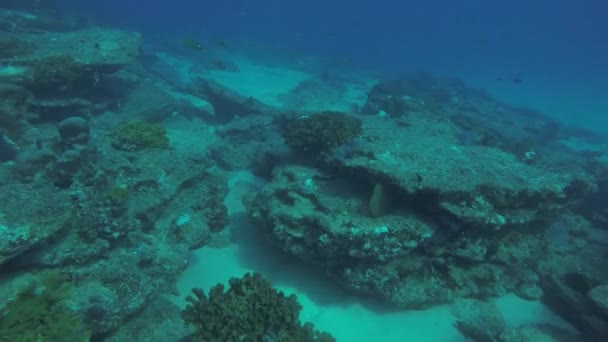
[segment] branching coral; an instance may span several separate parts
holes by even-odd
[[[248,273],[242,278],[232,278],[229,283],[230,287],[226,292],[220,283],[211,289],[208,296],[200,289],[193,289],[193,296],[187,296],[188,304],[182,315],[184,320],[195,327],[195,332],[192,337],[192,341],[219,342],[234,342],[238,341],[249,342],[265,341],[304,342],[310,341],[327,342],[335,341],[331,335],[315,331],[311,324],[301,325],[299,319],[300,306],[295,295],[287,297],[282,293],[272,288],[270,284],[257,273],[252,274]]]

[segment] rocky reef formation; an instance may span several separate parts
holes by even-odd
[[[372,117],[363,120],[363,135],[325,156],[323,169],[291,165],[276,169],[268,186],[249,202],[249,213],[253,221],[284,251],[317,264],[347,287],[383,298],[402,307],[422,307],[449,301],[459,297],[495,296],[505,292],[518,291],[527,298],[540,298],[542,294],[534,266],[546,247],[542,233],[548,223],[575,198],[569,196],[569,188],[584,175],[558,174],[520,161],[513,155],[494,148],[457,145],[453,126],[435,117],[412,114],[409,127],[390,127],[384,118]]]
[[[278,164],[264,189],[246,201],[250,219],[275,246],[288,253],[317,266],[343,286],[387,301],[400,307],[419,308],[466,298],[493,297],[512,291],[529,300],[544,299],[551,306],[575,307],[593,320],[594,325],[574,323],[593,337],[606,336],[605,319],[595,308],[601,306],[593,296],[592,289],[606,282],[606,277],[598,271],[606,257],[597,238],[605,235],[601,226],[592,227],[580,204],[598,195],[601,171],[607,168],[559,145],[560,139],[578,134],[566,127],[554,126],[552,120],[537,114],[530,118],[514,125],[503,122],[509,129],[501,129],[501,124],[486,125],[478,110],[463,111],[460,102],[488,103],[487,95],[453,86],[443,102],[430,106],[423,99],[401,95],[402,105],[391,103],[396,97],[387,95],[383,104],[392,114],[378,106],[376,115],[361,116],[363,131],[337,147],[316,152],[316,156],[302,155],[301,149],[292,149],[295,163]],[[578,290],[581,304],[555,302],[552,298],[576,298],[559,285],[570,270],[574,270],[582,264],[588,265],[584,274],[593,279],[593,285]],[[483,138],[470,140],[462,137],[470,132],[472,126]],[[566,239],[571,247],[566,251],[556,244],[558,239]],[[383,102],[374,95],[374,87],[369,101]],[[579,257],[581,250],[597,250]],[[462,116],[469,117],[464,127]],[[295,136],[288,131],[286,139]],[[458,95],[465,100],[453,100]],[[531,129],[536,125],[545,129]]]
[[[186,266],[190,250],[206,244],[213,233],[221,230],[227,225],[227,212],[222,202],[227,190],[223,176],[207,170],[209,165],[193,156],[177,155],[172,151],[155,147],[136,152],[121,151],[112,147],[114,137],[93,129],[91,138],[83,148],[65,150],[60,157],[54,159],[52,154],[36,169],[30,164],[10,169],[3,168],[5,179],[23,179],[20,183],[5,183],[0,187],[3,203],[7,204],[2,209],[2,243],[1,250],[3,269],[8,273],[41,268],[58,268],[68,273],[76,286],[72,298],[75,306],[96,335],[116,329],[124,320],[161,294],[170,292],[176,278]]]
[[[46,17],[41,17],[10,11],[2,11],[1,17],[15,25],[0,30],[0,92],[2,96],[0,103],[0,159],[11,160],[16,158],[22,148],[26,148],[37,140],[40,144],[44,140],[30,125],[41,123],[55,123],[72,116],[87,117],[100,114],[121,102],[131,84],[119,71],[136,61],[141,45],[141,38],[139,34],[125,31],[96,28],[83,29],[73,27],[69,30]]]
[[[371,88],[360,111],[351,103],[312,109],[306,98],[323,92],[319,84],[334,90],[328,102],[341,98],[349,80],[328,75],[302,82],[283,96],[284,108],[277,108],[200,76],[185,84],[161,63],[137,59],[142,40],[138,33],[74,26],[17,11],[0,11],[0,203],[0,265],[4,276],[0,294],[9,299],[2,310],[40,317],[41,305],[49,307],[87,339],[123,341],[156,335],[147,328],[156,323],[168,329],[164,340],[178,340],[188,335],[226,340],[251,329],[268,340],[284,340],[290,334],[305,340],[332,340],[298,324],[299,304],[279,293],[257,275],[233,280],[229,290],[217,287],[207,294],[197,290],[183,315],[194,331],[180,322],[180,310],[162,296],[173,292],[176,278],[188,266],[190,251],[218,240],[228,221],[224,200],[229,172],[250,168],[269,183],[245,199],[248,215],[258,232],[283,251],[313,265],[343,287],[401,308],[420,308],[513,292],[525,299],[544,301],[593,340],[603,340],[608,334],[606,302],[606,193],[608,168],[598,153],[574,151],[563,144],[564,139],[588,139],[604,143],[605,137],[562,125],[539,113],[505,105],[454,80],[440,80],[422,73],[380,83]],[[490,305],[473,301],[470,311],[455,313],[459,328],[467,337],[495,341],[529,341],[552,334],[543,329],[510,331]],[[177,117],[198,128],[185,137],[165,125]],[[0,335],[16,340],[13,316],[0,317]],[[285,324],[271,331],[250,320],[253,312],[266,325],[280,316]],[[248,320],[239,322],[225,314],[234,304]],[[33,328],[42,331],[55,326],[54,315]],[[225,322],[238,329],[227,332],[217,327]],[[259,306],[271,309],[269,315],[260,315]],[[347,108],[348,113],[336,112],[334,108]]]
[[[146,121],[150,117],[133,115],[130,101],[126,101],[128,112],[116,105],[128,99],[135,101],[140,78],[133,69],[142,42],[138,33],[97,28],[67,28],[44,17],[15,18],[0,9],[1,17],[14,25],[0,28],[0,200],[0,266],[4,275],[0,292],[7,301],[0,323],[0,335],[11,340],[88,340],[89,336],[99,340],[112,334],[130,318],[148,306],[162,305],[159,296],[172,292],[175,280],[188,264],[190,250],[204,245],[227,225],[227,213],[223,200],[227,191],[225,175],[212,169],[213,164],[197,151],[175,151],[170,148],[166,129],[161,125]],[[82,334],[73,338],[66,335],[71,327],[82,328]],[[47,272],[57,275],[52,285],[45,281]],[[174,103],[164,97],[163,108]],[[69,283],[69,293],[58,290]],[[21,312],[24,318],[14,318],[12,314]],[[116,119],[115,113],[125,115],[122,119]],[[39,320],[41,313],[50,315]]]

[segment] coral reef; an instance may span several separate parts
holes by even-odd
[[[249,217],[279,248],[304,260],[318,265],[343,285],[358,291],[378,296],[402,307],[422,307],[470,296],[496,296],[508,291],[518,291],[529,298],[542,296],[537,277],[532,277],[523,271],[538,272],[534,267],[543,257],[546,246],[542,233],[558,212],[565,210],[580,195],[570,195],[568,190],[576,177],[586,180],[585,174],[566,174],[538,168],[518,160],[511,154],[494,148],[475,146],[454,146],[454,126],[434,116],[410,113],[411,126],[405,127],[387,125],[383,117],[364,117],[363,144],[346,145],[337,149],[318,170],[307,167],[286,166],[275,169],[272,180],[248,205]]]
[[[362,132],[362,125],[360,119],[338,112],[321,112],[304,117],[293,119],[286,123],[283,133],[286,142],[294,151],[315,153],[329,150],[340,146],[359,136]]]
[[[117,127],[113,133],[114,140],[113,145],[115,148],[127,151],[133,151],[150,148],[156,148],[165,149],[169,147],[169,140],[166,134],[166,130],[161,125],[139,121],[123,123]]]
[[[73,287],[68,281],[65,276],[56,271],[49,271],[41,277],[40,284],[34,282],[18,291],[14,298],[6,303],[0,310],[0,341],[21,341],[26,342],[49,341],[74,341],[84,342],[89,341],[90,333],[81,323],[81,318],[63,302],[69,298],[73,291]]]
[[[299,318],[300,307],[294,294],[288,297],[273,288],[259,273],[247,273],[241,278],[232,278],[229,282],[230,287],[225,292],[223,285],[219,284],[212,288],[207,296],[201,289],[193,289],[193,295],[187,297],[188,305],[181,316],[188,323],[194,325],[195,330],[191,340],[198,341],[283,341],[287,342],[326,341],[335,341],[329,334],[315,331],[311,324],[301,325]]]
[[[70,55],[53,55],[37,61],[32,66],[33,87],[37,88],[70,87],[81,78],[86,70],[85,66],[79,63]]]
[[[541,300],[582,331],[587,340],[604,340],[608,333],[606,253],[608,154],[605,149],[576,151],[565,143],[574,140],[606,145],[605,136],[562,124],[542,114],[502,103],[455,80],[438,79],[428,74],[413,74],[375,84],[366,76],[341,73],[330,65],[311,71],[297,70],[294,83],[272,99],[240,94],[223,81],[247,74],[250,65],[239,62],[240,72],[226,73],[237,65],[221,56],[211,56],[202,66],[169,50],[143,48],[139,33],[80,26],[44,14],[0,9],[0,265],[3,277],[0,294],[11,293],[0,318],[0,340],[105,340],[109,341],[156,340],[177,341],[190,334],[191,340],[230,341],[332,341],[331,337],[299,323],[300,304],[274,289],[258,273],[232,280],[229,290],[217,285],[208,294],[195,290],[183,315],[189,326],[179,319],[180,308],[164,299],[189,263],[192,249],[228,240],[234,231],[220,233],[229,223],[225,201],[234,173],[249,169],[269,182],[230,194],[243,197],[254,230],[277,249],[314,266],[339,286],[401,308],[420,308],[442,303],[461,305],[456,326],[469,338],[493,341],[535,341],[557,335],[543,327],[507,328],[494,306],[476,301],[462,304],[465,298],[485,299],[511,292],[528,300]],[[35,275],[42,269],[59,269],[66,274],[48,273],[41,282],[22,287],[22,277]],[[44,6],[41,1],[10,1],[10,6]],[[77,336],[56,337],[71,329]]]
[[[0,35],[0,59],[7,58],[13,58],[17,56],[24,56],[29,54],[33,52],[35,48],[31,43],[8,36]]]

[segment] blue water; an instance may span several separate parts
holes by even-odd
[[[500,99],[534,108],[569,122],[608,131],[605,119],[608,115],[608,22],[604,17],[608,10],[608,3],[597,0],[484,1],[480,0],[450,1],[445,0],[413,1],[382,0],[376,1],[281,1],[277,0],[255,1],[250,0],[212,1],[179,0],[173,1],[130,1],[110,0],[88,4],[84,2],[77,5],[96,22],[140,30],[152,36],[182,36],[217,39],[278,47],[301,54],[349,60],[356,65],[386,74],[393,74],[406,70],[425,70],[444,76],[458,77],[477,87],[484,88]],[[516,77],[524,80],[520,85],[509,81]]]

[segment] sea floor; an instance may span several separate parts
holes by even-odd
[[[423,310],[397,310],[344,291],[313,269],[269,246],[248,222],[241,198],[249,192],[255,192],[265,183],[246,170],[235,173],[229,182],[230,191],[225,201],[229,213],[230,224],[218,239],[223,240],[192,252],[188,267],[177,283],[178,294],[170,299],[182,308],[185,304],[185,298],[193,288],[201,288],[207,291],[219,282],[227,286],[230,277],[240,277],[247,272],[260,272],[278,289],[288,294],[296,294],[303,307],[301,321],[313,323],[317,329],[330,332],[339,341],[393,342],[398,341],[466,341],[454,325],[455,319],[448,304]],[[237,60],[241,70],[237,73],[208,73],[200,76],[210,78],[224,86],[246,96],[252,96],[268,104],[278,107],[286,105],[282,100],[298,83],[315,77],[313,73],[288,67],[259,65],[249,60]],[[493,300],[509,327],[538,324],[549,324],[565,327],[570,327],[541,303],[522,299],[510,294]],[[337,99],[327,98],[318,100],[323,106],[332,105],[337,109],[363,104],[366,92],[373,83],[373,78],[360,77],[358,81],[347,85],[347,95]],[[173,147],[180,149],[192,145],[187,143],[189,132],[193,127],[182,120],[171,120],[167,122],[170,137],[177,134],[183,143]],[[182,66],[181,78],[194,78],[186,61],[175,60],[168,56],[164,56],[169,64]],[[493,90],[506,98],[515,97],[520,90],[498,89]]]
[[[521,83],[515,83],[508,78],[501,80],[495,79],[498,72],[487,69],[477,70],[444,70],[438,74],[458,78],[474,88],[484,90],[498,100],[514,106],[526,107],[540,112],[567,124],[583,127],[601,133],[608,133],[608,97],[604,95],[608,90],[608,86],[603,79],[586,81],[568,74],[559,75],[529,70],[522,74]],[[188,82],[197,77],[212,79],[222,85],[243,95],[251,96],[267,104],[278,107],[289,105],[289,92],[296,88],[300,82],[318,77],[319,71],[326,67],[327,62],[319,59],[305,59],[301,62],[285,60],[282,64],[279,56],[270,64],[231,52],[225,57],[239,66],[239,71],[234,73],[215,70],[201,70],[191,61],[162,53],[158,56],[172,66],[184,82]],[[355,70],[350,67],[338,68],[341,75],[350,82],[345,82],[346,89],[337,97],[332,97],[330,92],[323,91],[315,97],[306,98],[305,103],[297,103],[298,109],[311,110],[315,109],[347,111],[354,106],[360,106],[366,101],[366,93],[385,72],[374,72],[370,70]],[[432,67],[427,70],[432,72]]]
[[[225,202],[229,213],[230,223],[225,233],[229,243],[221,247],[206,247],[193,251],[189,266],[177,282],[178,295],[171,299],[182,308],[185,304],[184,299],[194,287],[208,290],[219,282],[226,286],[230,277],[240,277],[247,272],[260,272],[278,289],[287,294],[295,294],[302,305],[301,321],[313,323],[317,329],[330,332],[338,341],[392,342],[397,341],[466,341],[454,326],[455,319],[448,304],[423,310],[395,310],[361,297],[349,294],[333,285],[319,273],[274,250],[263,241],[248,222],[241,199],[247,192],[254,191],[264,184],[249,172],[244,171],[234,175],[229,182],[230,190]],[[549,324],[565,327],[569,326],[541,303],[523,300],[513,295],[492,299],[510,327],[537,324]]]

